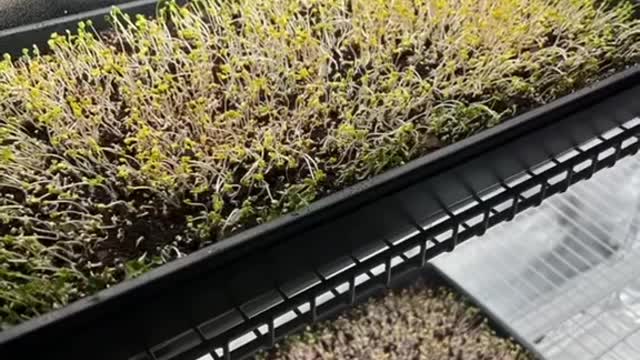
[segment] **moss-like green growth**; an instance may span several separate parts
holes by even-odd
[[[185,8],[168,1],[155,20],[112,12],[113,31],[97,34],[89,24],[81,23],[76,34],[52,35],[47,52],[27,51],[21,59],[4,58],[0,63],[0,322],[11,326],[207,245],[232,233],[302,207],[323,196],[491,126],[523,110],[545,103],[636,61],[640,48],[640,23],[633,18],[631,1],[561,0],[194,0]]]

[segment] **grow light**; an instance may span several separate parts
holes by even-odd
[[[576,359],[640,359],[640,245],[640,157],[636,155],[620,161],[616,166],[598,173],[590,180],[572,186],[566,193],[556,195],[542,203],[540,207],[520,213],[512,222],[500,224],[487,232],[480,241],[474,241],[463,244],[453,253],[441,255],[433,261],[437,268],[460,287],[511,333],[541,358],[553,360]]]

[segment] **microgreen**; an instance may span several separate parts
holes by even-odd
[[[46,50],[30,49],[21,58],[3,57],[0,66],[0,324],[17,324],[248,228],[308,205],[317,199],[494,125],[519,112],[550,101],[637,61],[640,50],[640,22],[634,19],[632,1],[572,0],[325,0],[193,0],[183,8],[172,1],[164,1],[155,19],[128,15],[116,9],[111,13],[112,30],[97,33],[90,22],[80,23],[76,31],[52,35]]]

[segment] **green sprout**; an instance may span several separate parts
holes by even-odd
[[[170,0],[161,2],[155,19],[129,15],[115,8],[110,17],[112,29],[98,33],[89,22],[80,22],[76,31],[51,35],[47,49],[27,49],[19,59],[5,54],[0,62],[0,324],[15,325],[141,273],[255,225],[309,205],[317,199],[495,125],[517,113],[544,104],[636,62],[640,53],[640,22],[635,19],[633,1],[571,0],[396,0],[264,0],[193,0],[183,7]]]

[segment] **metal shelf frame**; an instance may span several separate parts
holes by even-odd
[[[243,359],[305,325],[327,317],[392,284],[404,275],[424,266],[432,258],[483,232],[495,224],[512,219],[516,214],[604,168],[615,164],[618,159],[637,153],[640,124],[628,121],[640,114],[640,67],[632,67],[591,86],[514,118],[488,130],[315,202],[305,209],[245,231],[145,274],[0,333],[0,359],[38,358],[45,352],[49,359],[134,359],[191,360],[208,353],[223,359]],[[88,17],[104,17],[104,10],[0,32],[0,52],[47,40],[49,33]],[[155,0],[129,2],[128,12],[155,10]]]

